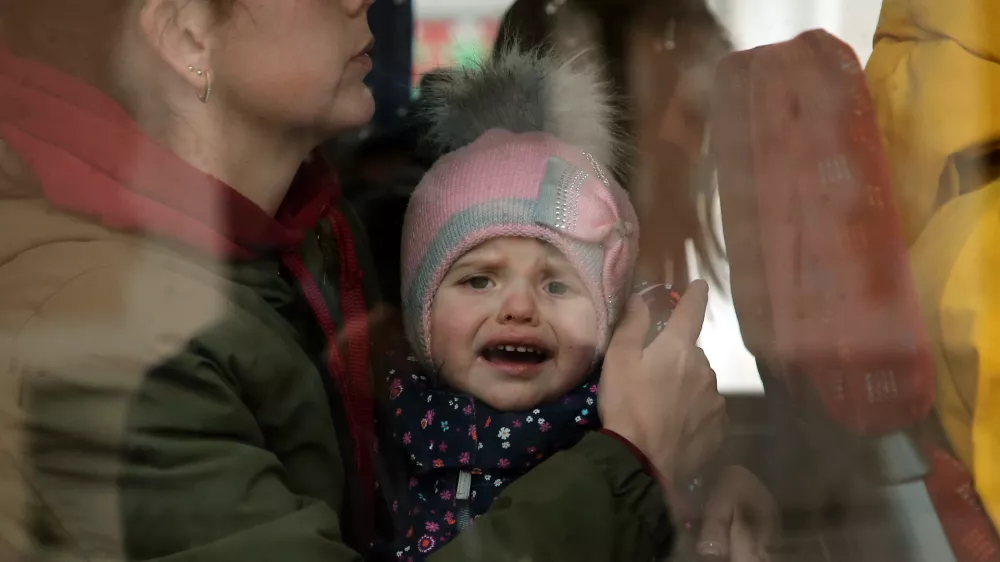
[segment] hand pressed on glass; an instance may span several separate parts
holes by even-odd
[[[669,482],[686,477],[715,453],[721,443],[726,422],[725,401],[718,392],[715,374],[703,352],[697,346],[707,305],[708,287],[704,281],[693,282],[678,304],[664,330],[644,349],[650,323],[649,310],[640,297],[633,297],[625,316],[614,334],[604,362],[599,398],[599,410],[605,428],[627,439],[645,454],[659,474]]]

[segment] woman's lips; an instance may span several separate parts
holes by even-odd
[[[373,64],[370,54],[374,47],[375,41],[372,37],[368,42],[351,60],[351,62],[357,63],[363,67],[368,71],[372,70]]]
[[[373,62],[371,58],[368,53],[363,53],[352,58],[350,62],[356,63],[360,66],[367,72],[373,69]]]

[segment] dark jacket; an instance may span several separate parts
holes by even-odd
[[[335,185],[317,164],[301,173],[276,221],[216,180],[199,173],[141,135],[127,114],[102,94],[60,74],[0,51],[0,334],[0,421],[0,559],[337,562],[363,559],[372,539],[380,499],[369,479],[381,466],[371,447],[372,385],[367,369],[363,308],[374,303],[373,279],[354,273],[370,269],[350,213],[337,207]],[[520,478],[476,525],[435,555],[434,560],[649,560],[662,552],[671,531],[660,491],[623,443],[594,433]]]

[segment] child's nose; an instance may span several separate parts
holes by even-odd
[[[537,325],[538,321],[538,307],[532,292],[523,287],[512,287],[506,295],[501,305],[498,316],[498,322],[502,324],[516,324]]]

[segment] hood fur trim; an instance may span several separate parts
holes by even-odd
[[[524,51],[515,46],[489,60],[480,61],[471,67],[451,71],[424,93],[430,122],[429,139],[445,151],[452,151],[470,144],[488,130],[498,128],[517,133],[532,132],[547,132],[567,143],[590,153],[602,164],[615,170],[618,164],[621,148],[620,136],[615,129],[614,111],[609,92],[610,86],[582,54],[564,62],[537,49]]]

